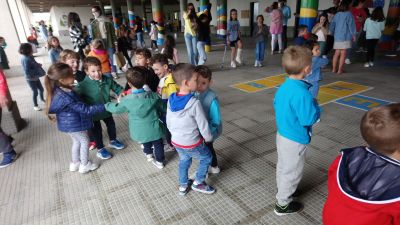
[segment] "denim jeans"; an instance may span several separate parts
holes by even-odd
[[[197,48],[197,37],[193,36],[190,34],[185,34],[185,41],[187,49],[188,55],[189,60],[192,65],[197,65],[197,59],[198,55]]]
[[[114,57],[115,49],[113,48],[108,48],[107,50],[108,54],[111,67],[112,72],[116,72],[116,67],[114,63]]]
[[[309,91],[315,100],[317,98],[319,89],[319,83],[318,81],[316,82],[312,82],[311,85],[312,85],[309,89]]]
[[[175,147],[179,155],[180,160],[179,163],[179,183],[182,187],[188,184],[188,171],[190,167],[192,162],[192,158],[199,160],[199,165],[196,174],[196,182],[200,183],[204,182],[206,177],[207,172],[212,160],[212,156],[207,146],[204,143],[192,149],[186,149]]]
[[[198,65],[203,65],[207,59],[207,54],[206,56],[205,48],[206,42],[200,41],[198,41],[197,44],[197,49],[199,54],[199,58]]]
[[[256,57],[255,57],[257,61],[262,62],[264,61],[265,46],[265,42],[263,41],[259,42],[257,42],[256,45],[256,49],[255,51]]]
[[[96,147],[99,149],[104,148],[102,130],[101,121],[99,120],[97,121],[93,121],[93,127],[91,130],[94,137],[96,143]],[[108,136],[109,136],[109,140],[115,140],[116,138],[116,128],[115,123],[112,116],[109,117],[101,120],[106,124]]]
[[[38,106],[37,98],[38,94],[40,94],[40,98],[43,102],[44,101],[44,97],[43,94],[44,90],[40,80],[38,79],[39,80],[31,81],[27,81],[33,93],[33,100],[34,106]]]
[[[137,41],[139,44],[140,48],[144,48],[145,46],[144,38],[143,36],[143,32],[139,32],[138,34],[137,32]]]
[[[160,162],[164,162],[165,158],[164,154],[164,150],[163,139],[159,139],[157,140],[152,141],[144,143],[143,144],[144,148],[143,150],[145,154],[153,154],[152,146],[153,147],[154,145],[154,153],[156,161]]]

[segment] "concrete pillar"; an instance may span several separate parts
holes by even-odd
[[[319,0],[301,0],[300,16],[299,25],[307,25],[309,31],[311,32],[312,29],[315,23],[317,15],[318,15],[318,6]]]
[[[157,45],[161,46],[164,44],[166,29],[165,31],[164,18],[163,11],[162,7],[161,0],[151,0],[152,5],[153,19],[153,20],[157,22],[158,36],[157,41]]]
[[[116,10],[116,7],[115,0],[110,0],[110,3],[112,12],[113,22],[115,30],[119,29],[118,28],[118,22],[119,24]]]
[[[185,24],[184,25],[183,15],[185,11],[186,13],[187,7],[187,0],[180,0],[180,12],[181,28],[182,28],[181,30],[182,34],[184,32],[184,28]]]
[[[135,24],[135,20],[134,7],[133,0],[127,0],[128,16],[129,22],[129,26],[132,30],[134,28]]]
[[[384,29],[380,44],[379,45],[381,49],[386,50],[392,50],[396,48],[396,44],[393,40],[393,36],[397,28],[397,25],[396,20],[399,18],[400,14],[400,0],[391,0],[389,4],[388,13],[387,13],[385,29]]]
[[[146,0],[142,0],[141,3],[143,11],[143,15],[142,19],[144,21],[142,22],[143,24],[143,28],[145,33],[149,32],[148,27],[147,17],[146,12]]]
[[[227,0],[218,0],[217,3],[217,36],[222,39],[226,38],[227,32]]]

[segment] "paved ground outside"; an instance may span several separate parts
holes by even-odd
[[[115,157],[106,161],[97,160],[94,152],[89,153],[93,159],[102,165],[97,171],[83,175],[68,171],[71,143],[69,136],[57,131],[55,124],[49,122],[43,112],[33,111],[30,89],[25,81],[20,66],[6,72],[12,96],[17,102],[22,116],[29,123],[25,129],[14,135],[16,152],[20,153],[19,159],[10,167],[0,170],[0,224],[50,224],[214,224],[321,224],[322,207],[327,196],[327,168],[341,149],[364,144],[359,131],[359,122],[366,109],[381,104],[400,101],[399,89],[400,79],[398,62],[379,56],[374,68],[363,68],[363,57],[357,57],[354,64],[346,67],[347,74],[332,75],[328,67],[323,73],[324,79],[320,85],[327,85],[321,90],[329,100],[325,100],[321,121],[314,128],[314,134],[308,149],[304,176],[300,186],[304,193],[299,199],[306,205],[300,214],[283,217],[276,216],[273,211],[276,189],[275,173],[276,161],[275,137],[276,133],[275,117],[272,103],[278,82],[270,87],[268,80],[254,86],[262,90],[248,92],[238,89],[235,85],[278,75],[284,72],[281,67],[281,55],[267,55],[264,68],[253,68],[254,53],[252,40],[246,40],[244,54],[246,64],[235,69],[229,69],[229,51],[226,57],[225,69],[220,67],[224,49],[217,48],[210,54],[207,64],[213,69],[214,89],[219,96],[223,121],[223,135],[216,141],[215,146],[222,171],[219,175],[209,176],[208,181],[218,189],[214,195],[205,195],[192,191],[185,197],[178,196],[178,154],[170,152],[166,154],[167,164],[162,171],[147,162],[139,145],[129,139],[127,115],[115,115],[118,137],[128,146],[124,150],[112,151]],[[187,62],[186,49],[180,37],[178,44],[181,61]],[[47,67],[49,63],[47,55],[43,53],[36,59]],[[117,82],[124,84],[126,79],[122,76]],[[193,163],[191,174],[198,165]]]

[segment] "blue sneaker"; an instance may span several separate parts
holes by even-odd
[[[96,155],[99,158],[104,159],[108,159],[112,158],[112,154],[111,153],[106,150],[108,149],[103,148],[101,149],[99,149]]]
[[[215,190],[212,186],[208,185],[204,182],[203,182],[199,184],[197,184],[193,183],[191,186],[192,190],[207,194],[212,194],[216,191]]]
[[[125,148],[125,145],[116,139],[111,141],[110,142],[109,147],[119,150],[120,150]]]
[[[7,153],[3,153],[3,159],[1,163],[0,164],[0,168],[4,168],[10,165],[16,160],[17,156],[18,156],[14,150],[11,150],[13,151]]]

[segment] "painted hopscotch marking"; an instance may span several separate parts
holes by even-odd
[[[391,102],[384,100],[376,98],[366,96],[362,95],[354,95],[348,97],[337,100],[334,102],[336,103],[354,108],[362,110],[367,111],[373,108],[389,104],[393,102]]]
[[[335,101],[344,98],[357,94],[373,89],[372,87],[367,86],[354,83],[346,82],[342,81],[338,81],[325,85],[321,86],[317,98],[320,105],[324,105]]]
[[[281,74],[273,76],[272,76],[260,79],[248,81],[232,85],[230,86],[232,87],[248,93],[253,93],[257,92],[271,88],[276,87],[283,83],[287,74]]]

